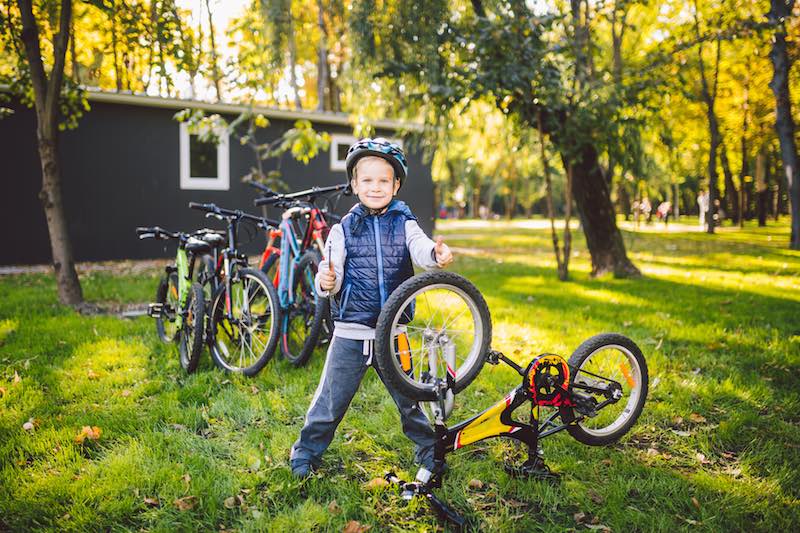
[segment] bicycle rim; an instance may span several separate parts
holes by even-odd
[[[483,326],[479,308],[470,296],[460,288],[446,284],[433,284],[418,289],[402,303],[392,321],[393,336],[405,334],[407,345],[399,337],[391,345],[393,364],[409,383],[429,383],[435,378],[444,379],[448,372],[457,381],[482,359]],[[448,350],[452,350],[451,356],[455,363],[448,366]],[[408,320],[409,315],[413,315],[412,319]]]
[[[304,348],[313,326],[318,298],[314,289],[314,274],[310,267],[306,267],[297,281],[294,292],[294,303],[285,311],[283,327],[282,350],[292,356],[297,356]]]
[[[643,373],[638,360],[628,348],[615,344],[608,344],[600,347],[587,356],[576,371],[573,382],[594,386],[603,386],[610,380],[614,380],[622,386],[622,397],[618,402],[610,404],[598,411],[596,417],[587,417],[578,424],[587,434],[597,437],[604,437],[612,434],[624,425],[635,411],[636,406],[642,393]],[[586,372],[600,376],[606,380],[591,375]],[[603,397],[598,397],[598,401],[604,401]]]
[[[226,291],[222,291],[215,306],[213,321],[215,332],[215,345],[220,361],[225,368],[232,371],[243,371],[258,364],[268,350],[269,342],[275,327],[275,303],[261,281],[254,277],[245,275],[232,283],[230,299],[233,320],[228,320],[226,312]]]

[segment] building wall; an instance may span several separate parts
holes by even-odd
[[[75,255],[78,261],[159,257],[174,254],[174,244],[138,241],[133,228],[144,225],[158,225],[171,230],[190,230],[202,227],[222,227],[219,221],[204,218],[202,213],[188,208],[188,201],[213,202],[223,207],[258,213],[252,202],[256,195],[241,179],[255,163],[252,151],[232,138],[230,144],[230,189],[226,191],[181,190],[179,184],[179,124],[171,118],[176,110],[141,106],[93,102],[91,111],[82,118],[78,128],[62,134],[60,144],[64,201]],[[38,195],[41,185],[41,172],[37,151],[34,114],[30,109],[17,106],[13,115],[0,121],[0,157],[4,163],[0,174],[3,187],[0,196],[0,220],[6,233],[0,264],[28,264],[49,263],[51,259],[46,223]],[[420,154],[408,153],[410,177],[398,196],[409,204],[428,233],[433,229],[433,189],[429,165],[423,165]],[[336,184],[345,180],[345,171],[331,171],[329,154],[325,151],[305,166],[285,155],[280,166],[283,178],[291,190]],[[263,140],[275,139],[293,125],[292,121],[274,119],[263,133]],[[347,126],[315,124],[315,130],[346,134],[352,133]],[[259,235],[245,249],[253,254],[264,246],[264,239]],[[346,212],[356,201],[351,197],[343,197],[337,211]],[[377,134],[390,137],[396,134],[385,129]],[[276,163],[269,160],[265,168],[274,168]],[[271,209],[269,216],[276,218],[279,212]]]

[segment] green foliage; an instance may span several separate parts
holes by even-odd
[[[800,253],[781,249],[789,231],[785,225],[735,232],[722,229],[716,241],[694,232],[625,233],[629,250],[646,275],[634,280],[590,279],[588,257],[582,251],[572,261],[573,283],[556,282],[548,232],[523,223],[440,223],[446,242],[461,251],[453,267],[476,283],[487,298],[494,324],[493,345],[523,363],[544,350],[568,355],[584,338],[601,331],[620,331],[637,340],[650,367],[650,392],[643,416],[628,436],[615,446],[589,449],[562,433],[542,441],[548,463],[564,476],[558,485],[514,478],[504,473],[503,464],[520,462],[525,452],[511,440],[489,439],[448,456],[450,471],[438,495],[490,531],[562,531],[604,524],[614,531],[746,530],[791,530],[800,519],[797,380],[800,358],[796,311],[800,298]],[[414,473],[412,444],[403,436],[395,405],[374,372],[369,372],[323,461],[321,473],[302,484],[290,478],[288,451],[298,435],[324,363],[324,349],[319,349],[307,368],[297,369],[276,358],[254,379],[219,372],[205,356],[197,373],[188,377],[180,368],[176,347],[159,343],[152,320],[80,315],[54,303],[55,285],[50,275],[0,276],[0,523],[4,529],[113,530],[242,530],[342,530],[351,519],[380,530],[434,531],[437,521],[423,501],[405,502],[391,490],[367,490],[365,483],[393,469],[408,480]],[[160,271],[122,272],[84,274],[82,280],[88,301],[119,306],[152,298]],[[454,418],[466,417],[494,402],[520,382],[508,368],[487,366],[471,388],[458,396]],[[75,438],[86,424],[103,430],[98,440],[77,445]],[[484,489],[469,488],[471,479],[483,481]],[[192,507],[182,511],[175,502],[182,499]],[[32,418],[33,430],[22,428]]]

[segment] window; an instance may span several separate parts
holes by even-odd
[[[191,190],[229,190],[229,139],[227,133],[222,134],[217,145],[206,142],[201,142],[196,135],[189,133],[187,124],[181,122],[180,127],[180,188]]]
[[[334,134],[331,135],[330,158],[330,168],[334,171],[346,171],[346,159],[347,153],[351,145],[359,139],[351,135]],[[394,138],[389,138],[388,140],[399,145],[402,149],[403,145],[402,140]]]

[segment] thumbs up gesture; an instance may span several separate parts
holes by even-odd
[[[434,248],[435,258],[440,268],[444,268],[453,261],[453,255],[451,251],[447,245],[443,241],[443,237],[439,235],[436,239],[436,243]]]
[[[334,270],[334,266],[332,258],[329,255],[328,260],[328,268],[326,269],[320,270],[319,274],[320,286],[323,290],[328,291],[332,290],[335,286],[336,282],[336,275]]]

